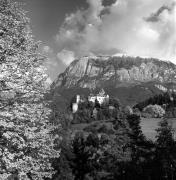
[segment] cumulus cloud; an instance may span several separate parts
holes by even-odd
[[[117,52],[122,52],[130,55],[154,57],[162,59],[171,60],[176,62],[176,0],[159,0],[155,1],[151,0],[112,0],[111,3],[104,3],[106,0],[87,0],[88,5],[88,9],[80,9],[73,13],[66,16],[65,20],[56,37],[56,41],[58,46],[59,55],[65,48],[64,56],[72,51],[75,57],[92,54],[111,54]],[[65,64],[71,61],[65,58]]]
[[[164,5],[160,8],[156,11],[158,12],[152,13],[147,19],[146,17],[146,21],[151,22],[157,22],[161,19],[159,19],[161,14],[165,11],[167,11],[171,12],[173,9],[175,5],[174,2],[171,6],[171,7]]]
[[[73,51],[77,56],[87,55],[91,52],[90,49],[94,49],[94,46],[96,46],[96,42],[98,42],[99,37],[98,32],[99,34],[99,29],[101,25],[102,21],[99,15],[103,9],[102,1],[100,0],[88,0],[89,7],[85,10],[79,10],[76,12],[69,15],[65,18],[65,21],[59,31],[58,35],[56,36],[56,40],[58,44],[60,50],[65,49]]]
[[[75,59],[74,52],[63,49],[62,51],[57,54],[58,59],[62,61],[65,65],[68,65]]]
[[[50,46],[46,45],[42,47],[41,46],[41,51],[44,56],[46,56],[46,60],[44,64],[44,67],[45,65],[47,71],[46,72],[50,77],[48,78],[47,83],[49,84],[55,79],[58,74],[59,73],[63,72],[63,71],[65,68],[65,64],[62,63],[62,61],[58,61],[58,58],[57,58],[55,53],[53,49]]]
[[[54,52],[53,51],[51,47],[46,45],[42,47],[42,53],[46,54],[50,54]]]

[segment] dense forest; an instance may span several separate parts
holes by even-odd
[[[155,141],[148,140],[143,134],[140,125],[140,117],[135,114],[127,115],[122,111],[111,126],[104,122],[95,123],[87,127],[81,131],[75,131],[71,130],[69,125],[65,127],[65,121],[63,122],[65,129],[63,130],[64,138],[61,144],[61,155],[59,159],[54,161],[53,164],[58,173],[54,176],[54,180],[60,179],[81,180],[104,180],[127,179],[132,179],[136,180],[141,179],[151,180],[168,179],[176,179],[176,163],[175,165],[176,155],[175,150],[176,146],[176,142],[174,139],[173,130],[166,119],[164,119],[160,122]]]

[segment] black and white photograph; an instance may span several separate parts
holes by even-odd
[[[0,180],[176,180],[176,175],[176,0],[0,0]]]

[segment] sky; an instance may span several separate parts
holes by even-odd
[[[57,77],[59,73],[63,72],[68,65],[75,59],[87,55],[112,55],[125,54],[133,56],[152,57],[171,61],[176,63],[176,0],[94,0],[16,0],[19,2],[25,2],[24,8],[28,11],[28,15],[31,19],[32,30],[37,40],[43,41],[40,51],[48,57],[48,58],[45,64],[48,70],[47,71],[51,79],[53,80]]]

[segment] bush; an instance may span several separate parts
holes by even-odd
[[[138,108],[134,108],[133,111],[133,113],[139,116],[141,116],[141,112]]]
[[[143,113],[150,114],[152,117],[157,118],[163,117],[165,113],[165,111],[161,106],[157,105],[148,105],[145,109],[144,107]]]
[[[84,128],[84,131],[94,133],[99,133],[110,134],[114,134],[114,132],[113,127],[111,123],[103,123],[103,124],[100,122],[96,123],[98,122],[91,124]]]
[[[130,106],[126,106],[124,109],[124,113],[127,115],[132,115],[133,114],[133,110]]]
[[[170,118],[175,118],[176,116],[176,108],[170,108],[166,110],[166,112],[165,117]]]

